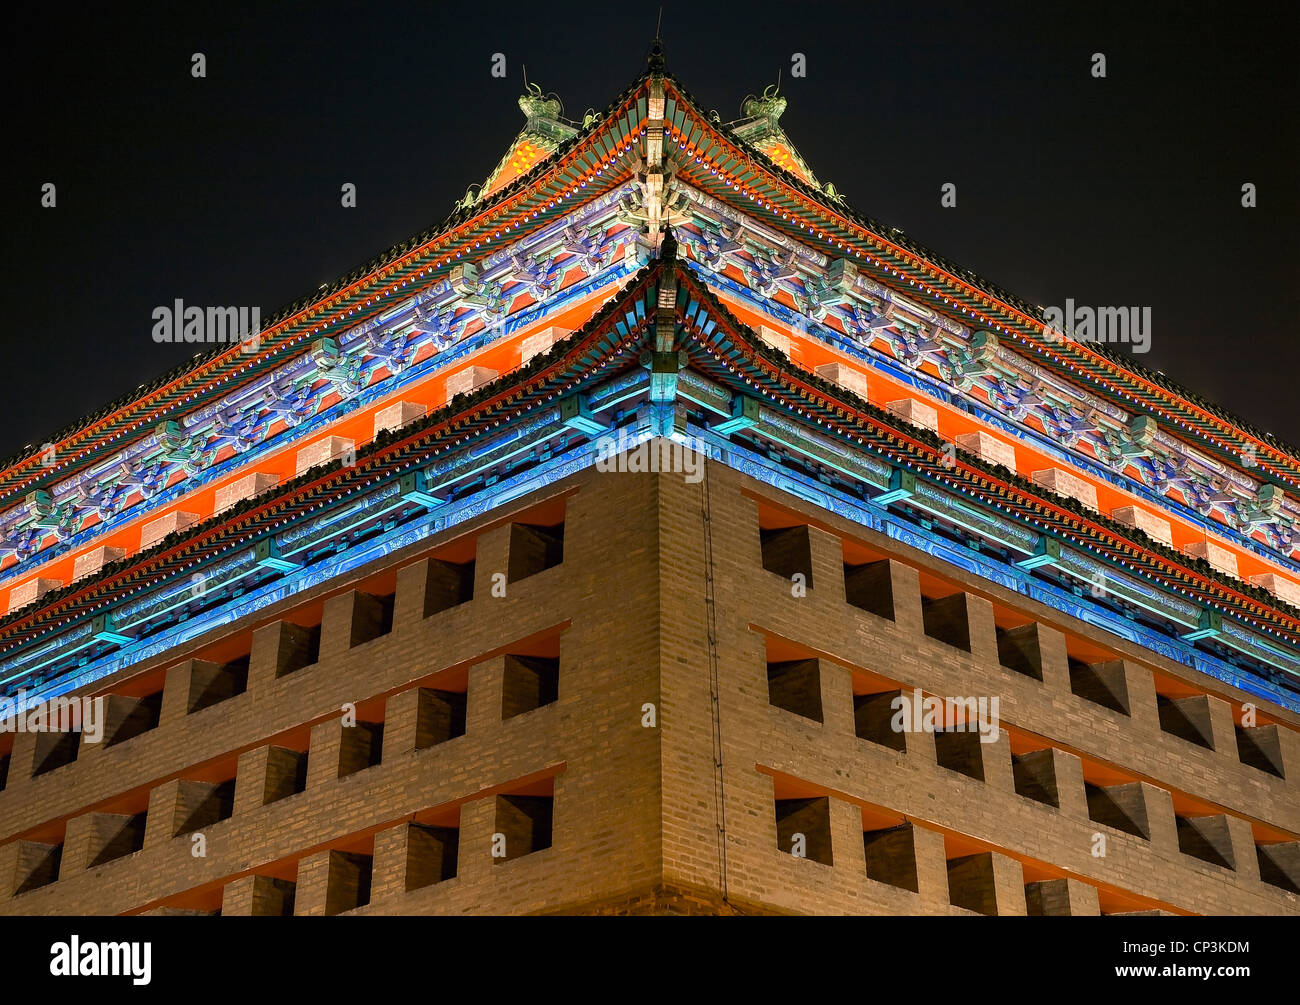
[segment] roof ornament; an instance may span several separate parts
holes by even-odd
[[[660,74],[665,73],[667,69],[663,43],[660,33],[663,9],[661,5],[659,12],[654,39],[652,41],[647,61],[649,71],[653,74]]]
[[[482,186],[475,184],[471,184],[467,189],[464,197],[456,201],[455,206],[455,210],[463,210],[471,208],[477,202]]]
[[[761,96],[748,95],[741,103],[741,114],[744,119],[764,119],[774,127],[786,108],[787,104],[786,98],[779,94],[779,74],[778,82],[765,88]]]
[[[563,116],[563,103],[554,92],[544,94],[539,85],[527,82],[525,75],[525,92],[518,100],[519,107],[526,116],[528,128],[532,128],[539,124],[559,122]]]
[[[845,203],[844,196],[839,191],[834,184],[828,181],[822,187],[823,194],[829,199],[837,203]]]

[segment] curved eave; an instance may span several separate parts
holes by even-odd
[[[825,192],[777,166],[722,125],[710,121],[693,97],[672,78],[665,78],[666,90],[689,109],[693,122],[669,121],[665,144],[684,138],[691,156],[683,159],[682,174],[691,184],[722,200],[759,199],[775,211],[762,222],[805,244],[822,247],[829,256],[856,254],[855,262],[878,283],[912,296],[923,293],[928,304],[962,324],[985,326],[1014,339],[1021,352],[1071,381],[1087,380],[1125,410],[1153,416],[1167,428],[1240,470],[1243,452],[1252,451],[1258,461],[1249,476],[1270,475],[1285,487],[1300,490],[1300,450],[1256,428],[1100,343],[1045,342],[1039,309],[859,212],[840,199],[832,203]]]
[[[396,433],[382,435],[348,467],[319,468],[101,572],[93,579],[51,594],[0,622],[0,652],[13,652],[110,610],[135,595],[187,577],[194,568],[237,553],[318,511],[343,506],[409,470],[468,447],[487,434],[569,394],[641,365],[641,352],[657,328],[660,279],[667,262],[659,260],[642,271],[578,331],[535,360]],[[676,320],[691,367],[744,395],[758,396],[813,430],[864,449],[988,510],[1031,527],[1163,588],[1253,627],[1288,647],[1300,646],[1300,614],[1218,576],[1203,563],[1191,561],[1070,501],[1053,495],[1008,471],[966,456],[952,461],[935,437],[800,368],[768,347],[680,263],[673,262]],[[664,253],[671,262],[676,243],[665,241]]]
[[[567,211],[571,196],[594,196],[615,187],[631,175],[627,161],[597,181],[596,168],[632,151],[646,120],[647,76],[642,76],[588,129],[560,145],[553,156],[482,203],[459,210],[438,226],[393,248],[337,282],[328,292],[282,310],[263,333],[263,351],[250,358],[237,346],[209,355],[84,425],[59,445],[52,471],[31,454],[0,475],[0,506],[41,482],[61,477],[146,433],[183,406],[190,410],[306,350],[312,339],[350,329],[440,280],[463,258],[507,231],[519,238]],[[695,100],[669,76],[663,79],[674,105],[668,121],[670,132],[687,126],[702,163],[689,159],[681,169],[691,183],[724,199],[760,199],[776,211],[768,223],[795,239],[855,258],[882,284],[905,291],[918,285],[936,294],[951,318],[1008,332],[1029,355],[1074,379],[1089,379],[1126,408],[1145,409],[1186,431],[1228,461],[1237,459],[1223,442],[1201,429],[1212,428],[1236,444],[1245,444],[1244,424],[1230,425],[1198,407],[1185,395],[1165,393],[1138,370],[1116,365],[1106,354],[1075,344],[1043,345],[1040,321],[1026,312],[1033,308],[839,204],[828,205],[826,194],[776,167],[703,114]],[[1088,517],[1058,498],[1046,498],[1020,477],[970,461],[946,469],[933,439],[812,375],[798,370],[763,344],[683,272],[683,281],[708,297],[735,337],[755,378],[772,386],[848,438],[870,438],[875,448],[952,489],[979,497],[1119,564],[1135,566],[1191,598],[1262,624],[1291,642],[1300,638],[1300,624],[1287,610],[1261,600],[1254,588],[1238,588],[1179,555],[1100,517]],[[113,569],[109,578],[62,592],[38,612],[20,612],[0,629],[0,645],[11,628],[45,615],[71,598],[94,600],[123,573]],[[1273,443],[1255,440],[1261,468],[1300,486],[1300,465]],[[138,563],[129,574],[148,575]],[[315,492],[313,483],[292,490]]]
[[[468,395],[458,396],[444,407],[394,434],[383,434],[357,456],[355,466],[316,469],[167,540],[149,551],[104,568],[93,578],[46,595],[39,603],[0,620],[0,652],[10,650],[108,609],[121,600],[218,557],[248,548],[277,529],[311,512],[344,502],[363,490],[451,450],[545,402],[582,386],[599,372],[607,376],[612,367],[635,365],[635,357],[622,358],[625,349],[640,342],[645,328],[653,322],[657,270],[648,266],[581,328],[535,360]],[[636,325],[625,324],[631,304],[641,300]]]
[[[434,285],[470,253],[509,230],[512,240],[524,237],[568,211],[573,195],[595,196],[618,186],[630,176],[629,164],[621,160],[616,171],[597,177],[594,169],[638,134],[645,119],[644,74],[620,94],[595,123],[562,144],[534,169],[470,208],[460,207],[440,223],[392,247],[329,286],[278,311],[262,330],[260,351],[253,355],[238,344],[210,351],[52,436],[52,464],[38,447],[26,450],[0,465],[0,509],[14,504],[23,494],[52,481],[63,479],[148,434],[161,422],[233,392],[272,366],[278,367],[309,349],[312,339],[344,332]]]
[[[1087,511],[1079,503],[1046,493],[1039,486],[1003,468],[963,455],[954,463],[938,437],[868,403],[843,388],[801,368],[767,345],[688,272],[680,271],[682,285],[696,300],[708,305],[708,317],[719,324],[707,337],[694,320],[683,319],[708,357],[699,359],[702,368],[712,377],[744,394],[758,393],[802,419],[850,443],[867,445],[889,460],[955,492],[1021,521],[1123,568],[1139,574],[1199,604],[1268,628],[1281,641],[1300,647],[1300,613],[1279,604],[1271,595],[1220,576],[1204,561],[1189,562],[1184,555],[1118,523]]]

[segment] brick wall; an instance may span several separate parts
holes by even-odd
[[[981,581],[966,593],[970,653],[925,635],[917,566],[960,582],[961,573],[867,530],[752,482],[722,465],[710,465],[706,483],[660,482],[664,619],[678,629],[663,640],[665,881],[691,886],[716,886],[722,867],[716,828],[726,825],[726,887],[730,903],[797,912],[965,912],[950,900],[949,875],[962,890],[985,883],[998,913],[1026,913],[1027,892],[1036,909],[1058,909],[1062,900],[1079,912],[1166,909],[1190,913],[1296,913],[1300,898],[1260,879],[1253,834],[1257,831],[1293,857],[1300,818],[1296,789],[1300,752],[1295,716],[1264,706],[1286,724],[1279,728],[1287,779],[1240,762],[1230,708],[1252,697],[1054,612]],[[856,736],[853,694],[882,690],[879,677],[938,696],[998,696],[1004,732],[997,743],[976,745],[984,763],[982,781],[940,765],[931,734],[908,734],[904,753]],[[759,501],[767,498],[809,519],[810,590],[798,597],[790,579],[761,568]],[[1064,633],[1111,650],[1127,680],[1130,715],[1120,714],[1072,693]],[[796,857],[778,848],[775,800],[828,795],[833,865]],[[846,537],[907,561],[892,563],[893,620],[845,604],[843,542]],[[1148,840],[1090,820],[1082,766],[1136,779],[1135,792],[1151,819]],[[1152,667],[1203,689],[1215,742],[1211,751],[1161,729]],[[867,879],[862,832],[907,820],[914,828],[917,892]],[[783,660],[805,655],[819,656],[821,721],[771,705],[765,670],[771,653]],[[993,602],[1037,618],[1043,680],[1010,670],[999,662]],[[1024,742],[1051,749],[1061,805],[1051,806],[1017,792],[1008,727]],[[723,770],[720,785],[711,751],[706,612],[701,595],[710,553],[714,586]],[[1220,830],[1236,869],[1209,864],[1180,850],[1174,802]],[[708,491],[711,550],[702,530],[701,498]],[[1106,836],[1106,857],[1093,856],[1097,833]]]
[[[96,685],[124,706],[162,688],[157,724],[110,746],[83,744],[76,760],[32,778],[37,738],[16,735],[0,803],[0,913],[792,913],[1300,913],[1296,895],[1260,880],[1257,840],[1286,873],[1300,847],[1300,747],[1295,716],[1262,707],[1279,723],[1254,736],[1287,777],[1241,762],[1231,713],[1245,694],[985,583],[968,583],[928,558],[711,463],[702,484],[673,475],[583,473],[491,517],[387,559],[351,582],[335,582]],[[992,745],[919,733],[887,746],[865,738],[885,692],[998,696],[1002,730]],[[493,592],[528,533],[512,532],[512,522],[550,526],[563,504],[563,561]],[[889,585],[891,619],[846,602],[844,540],[892,559],[861,581]],[[1102,706],[1072,690],[1066,637],[1109,654],[1097,677],[1123,689],[1128,715]],[[781,526],[811,524],[782,555],[782,565],[807,564],[807,591],[763,567],[759,510],[784,506]],[[1001,666],[993,604],[1029,623],[1013,636],[1036,660],[1037,677]],[[963,649],[926,635],[918,567],[953,581],[947,599],[930,607],[930,628],[959,619]],[[425,601],[467,557],[473,553],[473,598],[450,607]],[[545,672],[559,659],[554,700],[532,708],[548,688],[521,689],[511,674]],[[1210,748],[1171,733],[1170,703],[1209,738]],[[1105,823],[1100,801],[1140,823],[1145,837]],[[772,685],[767,664],[803,662]],[[777,845],[802,835],[809,858]],[[301,612],[319,609],[319,635]]]

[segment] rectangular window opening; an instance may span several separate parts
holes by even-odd
[[[1022,796],[1059,809],[1059,795],[1057,779],[1055,754],[1051,748],[1012,755],[1013,776],[1015,791]]]
[[[369,905],[373,871],[373,855],[331,851],[329,857],[325,914],[329,917]]]
[[[410,824],[408,828],[406,875],[406,891],[411,891],[456,877],[460,829]]]
[[[351,640],[351,647],[358,646],[391,633],[393,625],[395,594],[375,595],[359,591],[355,593]]]
[[[1138,782],[1107,786],[1084,782],[1089,815],[1093,822],[1109,826],[1119,831],[1149,840],[1149,829],[1146,815],[1145,800]]]
[[[265,783],[263,794],[263,805],[269,804],[299,793],[305,791],[309,753],[272,745],[268,750]]]
[[[321,624],[302,626],[285,621],[282,625],[275,675],[277,679],[296,672],[319,662],[320,654]]]
[[[475,560],[459,563],[430,559],[428,565],[423,616],[428,617],[471,601],[474,594]]]
[[[896,620],[891,562],[886,559],[857,565],[844,564],[846,603],[890,621]]]
[[[342,778],[381,764],[384,724],[378,721],[367,722],[359,720],[354,726],[343,726],[340,749],[338,777]]]
[[[996,628],[999,659],[1001,665],[1012,671],[1039,681],[1043,679],[1042,657],[1037,624],[1032,623],[1015,628]]]
[[[163,693],[158,691],[143,697],[132,697],[124,695],[111,694],[104,697],[104,747],[116,745],[155,729],[159,725]]]
[[[915,893],[919,892],[914,826],[908,822],[892,828],[864,831],[863,836],[867,875],[872,880]]]
[[[1235,726],[1239,762],[1279,778],[1285,778],[1284,767],[1278,726],[1274,724],[1264,726],[1250,727]]]
[[[1160,728],[1165,732],[1207,749],[1213,750],[1213,738],[1208,697],[1203,695],[1195,695],[1179,698],[1157,694]]]
[[[244,693],[247,688],[249,665],[249,654],[244,655],[222,664],[199,660],[193,662],[188,708],[189,713],[195,713]]]
[[[35,751],[33,777],[40,776],[76,761],[80,750],[81,733],[77,732],[47,732],[37,734],[35,741]]]
[[[922,607],[925,635],[965,652],[971,652],[970,627],[966,593],[957,593],[941,598],[922,597]]]
[[[559,658],[515,655],[506,655],[505,660],[502,697],[502,720],[515,717],[553,703],[558,699],[559,669]]]
[[[416,749],[425,749],[464,735],[466,730],[467,693],[420,688],[417,705]],[[558,675],[558,660],[556,670]]]
[[[1175,816],[1179,847],[1184,854],[1226,869],[1235,870],[1235,865],[1231,839],[1226,816],[1190,817]]]
[[[819,723],[823,721],[820,673],[820,660],[814,658],[771,662],[766,663],[770,704]]]
[[[895,728],[898,715],[895,702],[903,695],[899,689],[870,694],[854,695],[855,733],[858,738],[883,746],[898,752],[907,752],[907,732]]]
[[[201,830],[216,823],[230,818],[233,812],[235,781],[233,777],[220,782],[210,782],[185,779],[180,780],[179,804],[177,810],[177,825],[174,836],[179,836]]]
[[[774,809],[777,831],[777,847],[781,852],[827,865],[833,865],[829,797],[815,797],[798,799],[775,799]]]
[[[1072,693],[1081,698],[1124,715],[1129,715],[1129,702],[1123,661],[1117,660],[1090,663],[1073,656],[1068,656],[1068,667]]]
[[[792,527],[775,529],[760,529],[760,540],[763,568],[793,582],[796,575],[804,576],[803,584],[808,590],[813,588],[811,545],[808,525],[801,525]]]
[[[493,862],[498,865],[551,847],[553,834],[554,797],[550,796],[501,795],[496,797],[496,811],[493,856]]]
[[[548,526],[525,524],[512,524],[510,542],[507,579],[511,584],[561,564],[563,560],[564,522]]]

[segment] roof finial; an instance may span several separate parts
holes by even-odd
[[[663,239],[660,245],[659,254],[660,259],[665,262],[672,262],[676,260],[678,248],[678,245],[671,227],[664,233]]]
[[[652,43],[648,60],[649,70],[653,73],[662,73],[666,71],[666,61],[664,57],[664,49],[661,37],[661,30],[663,9],[660,5],[655,35]]]

